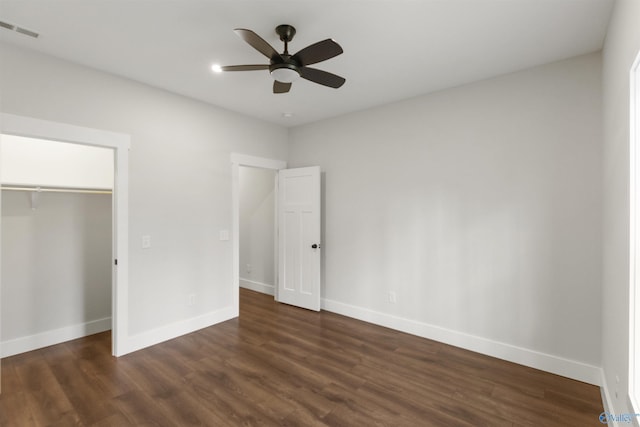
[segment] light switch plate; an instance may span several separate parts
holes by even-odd
[[[219,235],[219,240],[222,241],[227,241],[230,239],[230,235],[228,230],[220,230]]]

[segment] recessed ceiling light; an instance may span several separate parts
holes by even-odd
[[[283,118],[292,118],[294,115],[294,113],[290,112],[283,112],[282,115]]]
[[[212,71],[216,73],[222,73],[222,69],[220,65],[218,64],[213,64],[211,67]]]

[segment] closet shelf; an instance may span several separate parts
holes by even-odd
[[[30,186],[8,185],[2,185],[0,188],[3,191],[22,191],[42,193],[48,192],[53,193],[72,193],[95,194],[112,194],[112,190],[108,189],[88,188],[59,187],[43,186]]]
[[[63,187],[45,186],[30,186],[6,184],[0,186],[0,190],[5,191],[17,191],[30,192],[31,204],[31,209],[35,211],[40,203],[39,197],[41,193],[71,193],[94,194],[112,194],[112,189],[86,188]]]

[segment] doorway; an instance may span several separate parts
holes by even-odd
[[[55,142],[64,142],[81,145],[107,148],[112,150],[114,174],[112,204],[112,257],[113,261],[111,295],[112,304],[111,317],[112,343],[112,354],[116,356],[128,353],[127,337],[128,291],[128,152],[130,144],[130,136],[112,132],[60,123],[4,113],[0,113],[0,132],[3,134]]]
[[[313,166],[290,169],[286,169],[286,162],[232,153],[232,181],[233,261],[233,304],[235,316],[239,316],[240,257],[240,168],[244,166],[277,171],[277,183],[273,196],[276,207],[274,226],[274,253],[274,296],[276,301],[319,312],[321,306],[320,269],[321,227],[321,172],[319,166]]]
[[[232,173],[232,228],[233,260],[232,264],[233,272],[233,304],[235,312],[235,317],[239,315],[240,264],[240,210],[241,196],[240,179],[241,168],[256,168],[273,173],[274,178],[273,183],[275,187],[275,178],[277,171],[286,168],[286,163],[285,161],[231,153]],[[276,266],[278,253],[274,244],[273,284],[277,283],[278,279]],[[277,188],[274,189],[273,199],[277,201]],[[274,295],[277,300],[277,287],[274,285]],[[275,220],[274,222],[274,231],[275,229]]]
[[[276,212],[275,195],[277,171],[269,169],[240,166],[239,181],[239,281],[240,287],[275,296],[275,273],[277,268],[275,255],[277,248],[275,240],[276,236]]]

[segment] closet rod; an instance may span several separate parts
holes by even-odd
[[[104,189],[77,188],[55,187],[40,187],[18,186],[4,185],[0,187],[1,191],[23,191],[36,192],[69,193],[97,194],[112,194],[112,190]]]

